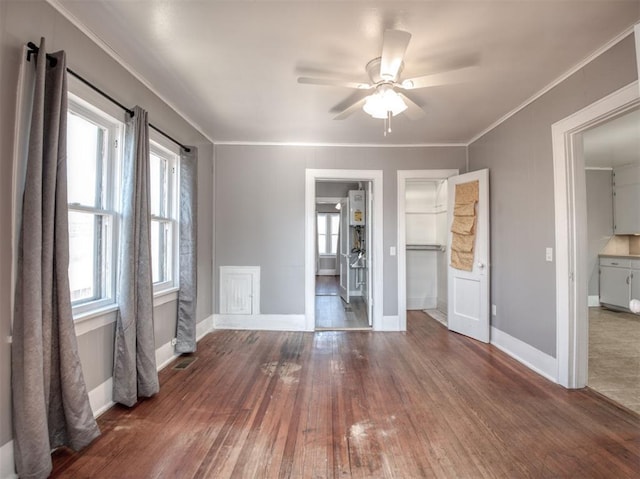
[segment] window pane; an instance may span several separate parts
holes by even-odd
[[[326,245],[327,245],[326,240],[326,235],[322,234],[318,235],[318,242],[319,254],[327,254]]]
[[[69,277],[72,302],[79,302],[96,298],[98,294],[98,281],[96,267],[96,260],[99,256],[99,243],[101,218],[95,214],[69,211],[69,222],[70,259],[69,264]]]
[[[336,254],[337,252],[338,236],[336,233],[335,235],[331,235],[331,249],[330,253],[332,254]]]
[[[153,283],[161,282],[163,269],[163,259],[161,243],[162,234],[161,233],[162,222],[151,220],[151,246],[152,268],[152,279]]]
[[[327,233],[327,229],[326,214],[318,214],[317,217],[317,228],[318,234],[323,234],[323,235]]]
[[[107,135],[106,130],[69,111],[67,118],[67,167],[68,189],[68,203],[73,204],[80,204],[88,206],[103,207],[103,191],[102,184],[103,180],[102,163],[105,143]]]
[[[167,222],[151,220],[151,243],[152,265],[152,279],[153,283],[157,283],[171,281],[172,277],[172,264],[173,260],[172,253],[173,249],[172,242],[173,233],[172,228],[173,226],[171,222]]]
[[[151,214],[156,216],[167,217],[168,213],[168,164],[167,160],[162,158],[152,152],[150,155],[150,180]]]
[[[337,234],[339,230],[339,224],[340,218],[339,214],[331,214],[331,219],[330,217],[331,225],[331,233],[333,234]]]

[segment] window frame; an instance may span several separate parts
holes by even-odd
[[[332,236],[337,235],[339,240],[336,243],[336,252],[320,253],[320,249],[318,245],[318,255],[321,257],[335,257],[339,251],[339,246],[340,216],[340,212],[324,212],[318,211],[316,214],[316,240],[319,246],[320,244],[320,234],[317,227],[319,219],[321,215],[325,215],[325,221],[326,233],[322,235],[325,236],[325,251],[331,251],[332,242],[331,241]],[[338,217],[338,231],[334,234],[332,227],[332,223],[331,219],[334,215]]]
[[[102,207],[84,205],[77,203],[67,203],[68,212],[88,213],[109,218],[106,225],[107,233],[101,228],[102,236],[96,235],[95,241],[106,241],[107,245],[95,249],[105,254],[106,258],[94,257],[94,286],[100,285],[100,294],[89,299],[72,302],[72,313],[75,320],[96,311],[116,307],[117,303],[118,242],[119,232],[120,169],[123,156],[124,122],[117,119],[106,111],[97,103],[77,94],[69,89],[68,94],[68,114],[72,114],[84,119],[106,130],[108,135],[101,166],[102,186],[104,193]]]
[[[169,176],[167,183],[167,209],[166,216],[162,216],[151,214],[150,217],[151,222],[161,222],[171,224],[171,256],[169,263],[171,270],[171,278],[167,280],[153,283],[153,289],[154,295],[165,293],[179,289],[179,204],[180,152],[179,147],[154,130],[150,130],[149,154],[153,154],[167,161],[167,169]]]

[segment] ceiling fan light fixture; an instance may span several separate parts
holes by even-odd
[[[391,112],[391,116],[395,116],[400,113],[406,110],[407,106],[399,94],[390,87],[385,88],[378,88],[375,93],[367,97],[362,109],[368,114],[374,118],[381,119],[388,119],[388,113]]]

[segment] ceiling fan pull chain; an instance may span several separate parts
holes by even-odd
[[[387,132],[390,133],[392,132],[391,127],[391,125],[392,111],[387,111]]]

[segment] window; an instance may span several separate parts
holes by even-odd
[[[335,255],[337,251],[338,238],[340,217],[339,213],[317,213],[318,251],[320,255]]]
[[[177,242],[177,194],[177,174],[178,154],[152,140],[150,147],[150,187],[151,209],[151,243],[152,275],[155,292],[176,286],[175,276],[177,255],[175,253]]]
[[[75,314],[110,304],[115,302],[115,273],[117,221],[116,207],[118,186],[115,180],[119,159],[123,124],[75,96],[69,95],[67,118],[67,171],[69,238],[70,245],[69,276],[72,305]]]

